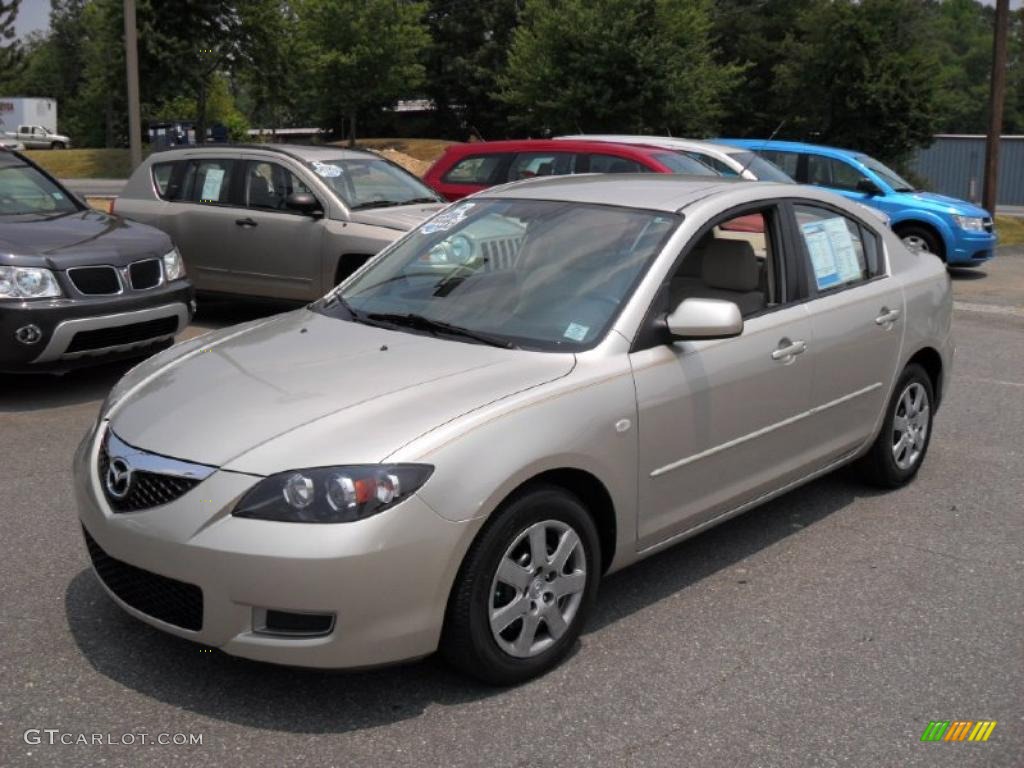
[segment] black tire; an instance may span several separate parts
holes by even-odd
[[[450,596],[440,648],[442,655],[454,667],[488,684],[503,686],[517,684],[542,674],[558,664],[574,647],[595,601],[601,568],[600,542],[594,522],[584,506],[575,496],[556,486],[537,485],[514,495],[497,511],[474,542],[464,560]],[[491,630],[490,617],[494,596],[492,589],[498,567],[510,547],[533,525],[551,521],[568,526],[578,537],[585,564],[585,584],[573,615],[560,638],[548,637],[549,646],[529,658],[516,657],[500,646]],[[532,606],[528,587],[522,593],[512,590]],[[542,623],[537,635],[542,637],[547,625]],[[509,628],[515,630],[515,621]]]
[[[51,145],[51,149],[55,150],[64,149],[65,147],[63,143],[59,142],[53,142]]]
[[[932,424],[935,407],[934,389],[930,377],[920,365],[911,362],[900,375],[886,411],[882,427],[869,452],[860,459],[857,465],[861,478],[869,484],[884,488],[897,488],[910,482],[916,475],[926,456],[932,433]],[[898,410],[902,412],[901,399],[912,385],[921,386],[926,396],[928,410],[925,421],[926,425],[923,443],[916,458],[909,466],[899,466],[894,453],[895,424]]]
[[[945,261],[946,257],[943,244],[933,231],[925,227],[911,224],[900,226],[897,230],[897,234],[904,242],[908,239],[915,238],[923,242],[925,249]]]

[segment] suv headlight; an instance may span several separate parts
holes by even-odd
[[[176,248],[173,248],[162,257],[165,276],[165,281],[170,282],[185,277],[186,273],[184,263],[180,254]]]
[[[416,464],[379,464],[316,468],[286,471],[266,477],[244,495],[232,512],[234,516],[285,522],[327,523],[344,523],[364,519],[397,504],[412,494],[426,482],[433,470],[433,466]]]
[[[957,226],[967,231],[974,231],[979,232],[984,231],[984,218],[980,217],[972,217],[956,215],[951,215]]]
[[[0,299],[30,299],[59,297],[63,295],[59,285],[52,271],[44,268],[14,267],[0,266]]]

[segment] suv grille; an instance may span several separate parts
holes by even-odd
[[[203,622],[203,593],[198,586],[162,576],[123,562],[108,555],[95,541],[83,525],[83,533],[92,563],[100,579],[118,598],[133,608],[152,617],[173,625],[193,631],[201,631]]]
[[[64,354],[118,346],[138,342],[163,336],[173,335],[178,330],[178,318],[174,316],[144,322],[77,332],[73,337]]]
[[[133,289],[138,290],[152,288],[156,286],[160,283],[161,275],[161,267],[159,259],[149,259],[132,263],[129,268],[129,273],[131,284]]]
[[[139,470],[132,471],[127,495],[119,500],[111,494],[107,486],[106,479],[110,461],[106,446],[101,444],[98,459],[98,472],[100,484],[104,491],[105,497],[113,510],[118,513],[138,511],[169,503],[182,496],[201,482],[201,480]]]
[[[89,295],[105,295],[116,294],[121,291],[121,283],[116,270],[111,266],[73,267],[66,271],[74,286],[82,293]]]

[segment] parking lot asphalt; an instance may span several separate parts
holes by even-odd
[[[465,680],[436,660],[362,673],[309,672],[238,660],[153,630],[123,614],[104,594],[90,571],[73,506],[69,466],[75,446],[125,364],[58,377],[0,378],[0,533],[4,545],[0,566],[0,765],[5,766],[543,766],[1024,766],[1024,249],[1006,250],[983,270],[955,274],[957,356],[951,387],[937,416],[929,455],[916,482],[894,493],[872,492],[842,473],[824,478],[608,579],[576,654],[548,676],[512,690],[493,689]],[[931,720],[996,720],[988,743],[921,743],[920,736]],[[218,305],[203,308],[189,335],[280,308]],[[139,733],[200,734],[201,746],[140,744]],[[61,733],[119,742],[132,733],[135,744],[60,745]],[[60,729],[55,743],[26,744],[27,729]]]

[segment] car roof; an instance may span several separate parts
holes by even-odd
[[[805,142],[781,140],[737,139],[720,139],[723,143],[727,142],[733,146],[754,147],[761,149],[771,149],[809,152],[826,155],[830,154],[839,156],[852,157],[864,156],[863,152],[825,145],[814,144]]]
[[[226,144],[191,145],[170,148],[153,153],[150,158],[156,160],[182,156],[223,155],[227,152],[264,152],[285,155],[300,161],[351,159],[380,158],[378,154],[365,150],[329,145],[282,144],[269,143],[265,144]]]
[[[714,152],[726,154],[734,154],[744,149],[733,145],[720,144],[708,141],[664,136],[602,134],[590,135],[582,134],[562,137],[555,139],[561,142],[580,140],[616,143],[625,143],[631,145],[640,145],[645,144],[654,148]]]
[[[674,212],[698,200],[735,189],[737,184],[747,189],[756,184],[778,187],[780,196],[793,193],[791,185],[769,182],[753,182],[731,177],[716,177],[663,174],[581,174],[575,175],[537,177],[487,189],[473,197],[488,198],[553,200],[583,203],[612,205],[641,209]]]
[[[626,155],[639,153],[646,155],[664,151],[661,147],[639,144],[614,144],[610,142],[597,140],[563,139],[524,139],[522,140],[503,140],[449,145],[447,150],[451,155],[480,154],[489,154],[503,152],[560,151],[603,152],[608,154],[610,149],[619,154]]]

